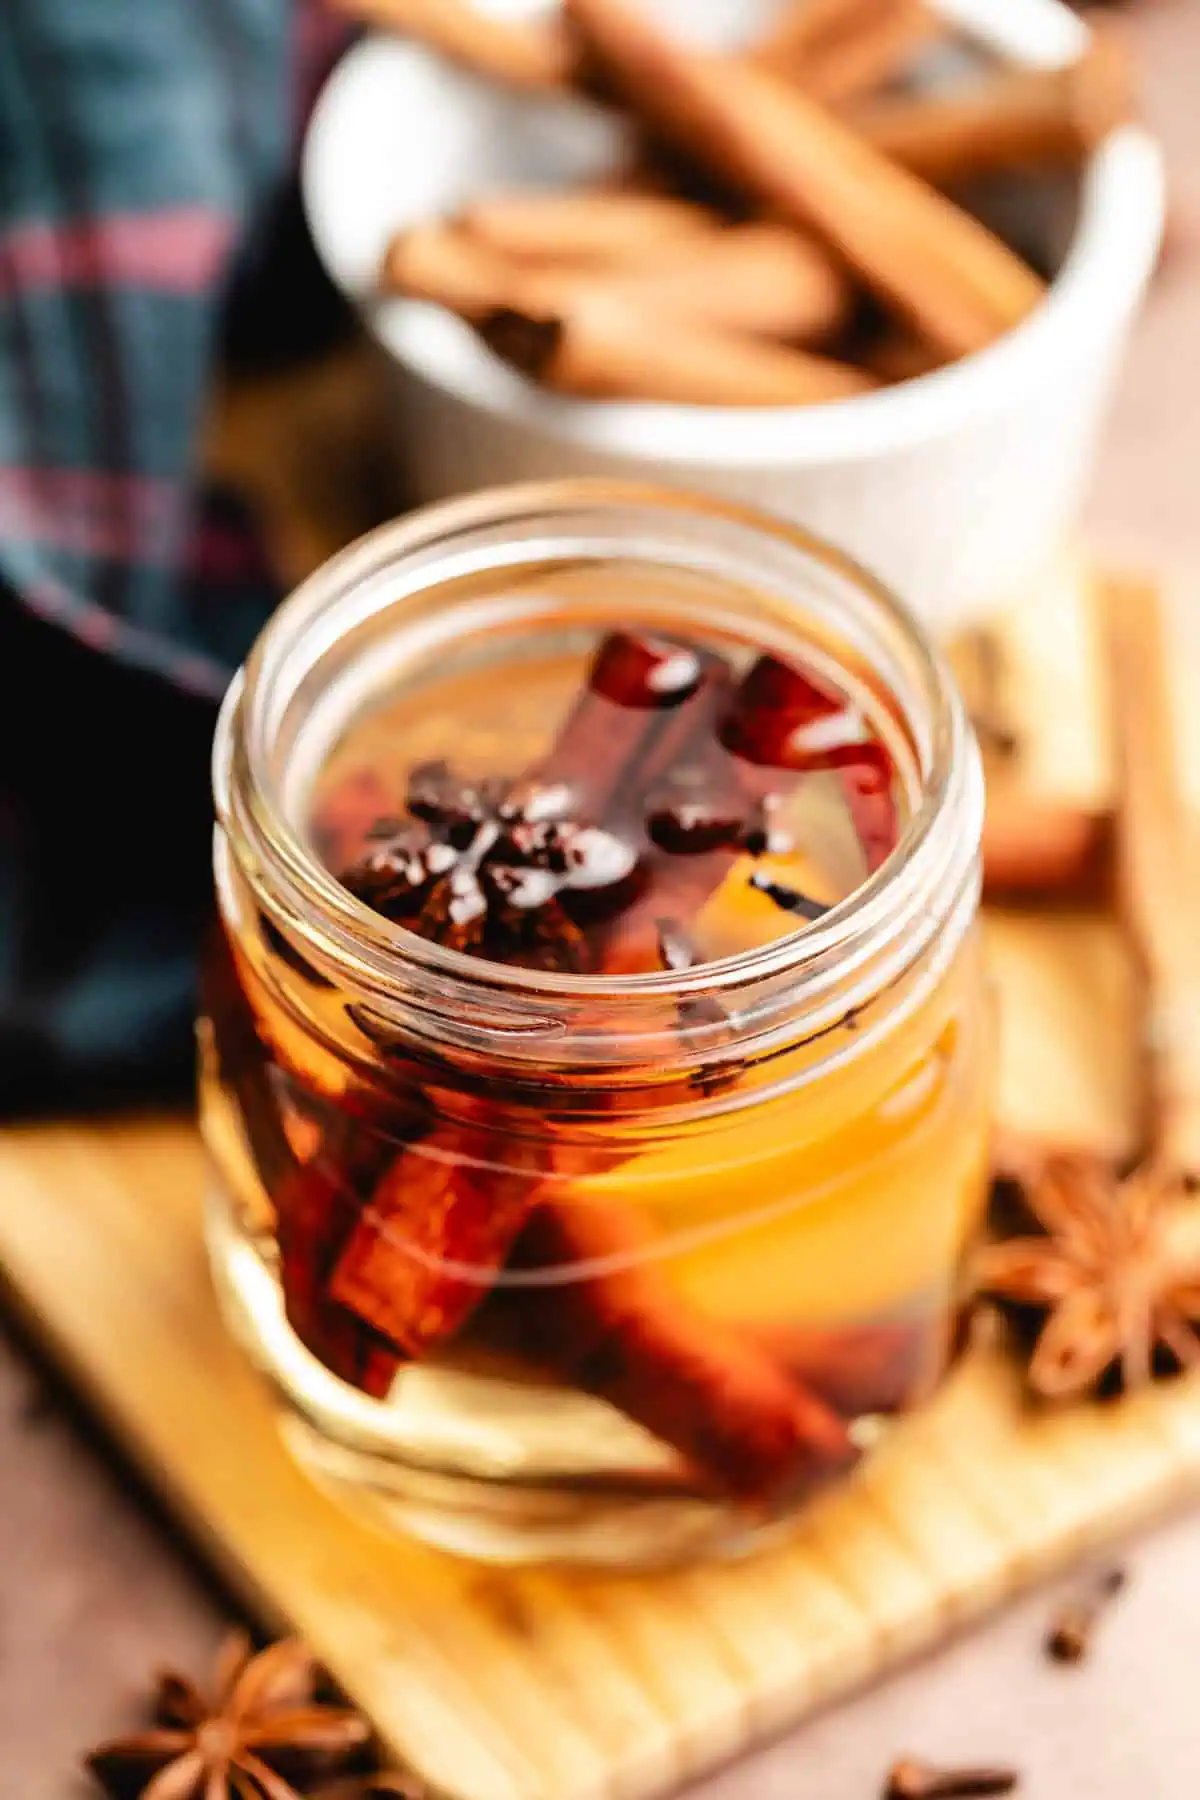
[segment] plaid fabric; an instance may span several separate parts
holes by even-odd
[[[197,444],[222,306],[240,248],[291,157],[302,82],[293,0],[0,0],[0,1111],[70,1105],[176,1085],[188,1078],[194,947],[208,902],[208,746],[215,703],[275,598],[251,525],[230,497],[200,492],[195,479]]]

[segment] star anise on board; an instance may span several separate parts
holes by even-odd
[[[312,1790],[309,1800],[428,1800],[427,1790],[419,1778],[405,1771],[379,1770],[361,1774],[339,1777]]]
[[[210,1688],[206,1693],[178,1672],[165,1672],[158,1680],[153,1709],[153,1724],[143,1731],[103,1745],[87,1756],[87,1768],[115,1800],[297,1800],[314,1782],[350,1768],[370,1742],[370,1727],[358,1713],[318,1699],[318,1670],[310,1653],[296,1640],[283,1640],[256,1654],[243,1634],[229,1637],[218,1656]]]
[[[640,880],[635,849],[611,832],[581,824],[570,816],[571,790],[560,784],[515,783],[498,777],[471,782],[456,775],[444,761],[414,768],[405,801],[409,818],[379,820],[365,854],[339,877],[352,893],[390,919],[407,924],[423,936],[460,951],[568,971],[586,971],[590,954],[580,922],[608,914],[628,903]]]
[[[1046,1399],[1072,1398],[1092,1391],[1129,1390],[1146,1384],[1154,1375],[1200,1366],[1200,1244],[1195,1207],[1188,1204],[1189,1184],[1182,1176],[1148,1163],[1123,1178],[1101,1156],[1071,1152],[1022,1157],[1012,1184],[1036,1231],[992,1244],[981,1253],[976,1274],[978,1293],[999,1303],[1018,1326],[1031,1327],[1033,1342],[1026,1378],[1034,1393]]]

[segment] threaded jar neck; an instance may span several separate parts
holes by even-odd
[[[983,794],[977,750],[949,671],[906,610],[863,570],[806,534],[746,509],[702,498],[618,484],[575,482],[515,487],[424,510],[372,533],[317,572],[279,609],[226,698],[213,751],[219,861],[248,885],[257,906],[310,963],[348,996],[372,1029],[486,1059],[517,1081],[551,1065],[599,1086],[634,1081],[647,1067],[771,1057],[777,1048],[811,1039],[817,1068],[823,1040],[846,1014],[873,1012],[885,1028],[889,995],[926,964],[930,979],[953,954],[976,909]],[[519,633],[624,625],[610,595],[561,603],[554,571],[583,566],[637,569],[640,595],[649,571],[663,571],[652,627],[670,632],[732,634],[759,650],[828,668],[865,709],[892,753],[908,800],[908,819],[896,850],[869,879],[815,923],[762,947],[678,973],[599,977],[549,973],[479,960],[430,941],[366,908],[320,863],[304,825],[316,775],[367,696],[450,648],[500,646]],[[672,1008],[699,994],[719,996],[728,1024],[719,1032],[689,1031],[685,1045],[671,1026]],[[670,573],[703,577],[704,605],[673,599]]]

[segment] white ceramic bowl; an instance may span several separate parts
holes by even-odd
[[[935,630],[965,622],[1028,579],[1068,536],[1091,471],[1100,426],[1132,320],[1155,259],[1163,217],[1163,175],[1157,146],[1140,128],[1123,127],[1100,146],[1084,176],[1078,211],[1049,297],[1025,323],[989,349],[926,377],[847,401],[807,408],[719,409],[583,401],[548,394],[501,365],[458,320],[427,306],[370,297],[383,248],[402,224],[450,211],[470,193],[516,185],[556,186],[594,174],[620,154],[622,129],[601,112],[568,100],[533,100],[488,88],[408,44],[377,37],[360,43],[340,65],[319,101],[305,148],[302,183],[313,237],[335,281],[360,302],[390,368],[407,497],[421,502],[515,479],[590,474],[663,481],[749,500],[788,516],[845,548],[892,585]],[[1058,65],[1077,54],[1087,31],[1060,0],[938,0],[943,11],[1004,54],[1033,65]],[[669,24],[700,42],[726,42],[770,15],[772,0],[646,0]],[[534,11],[529,0],[485,0],[497,11]]]

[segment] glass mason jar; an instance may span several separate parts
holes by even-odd
[[[792,1519],[812,1495],[847,1477],[893,1419],[931,1395],[953,1362],[962,1262],[983,1205],[988,1150],[989,1024],[977,929],[982,787],[977,751],[950,676],[913,621],[876,582],[828,547],[749,510],[667,492],[588,482],[514,488],[423,511],[375,532],[321,569],[278,611],[231,689],[217,730],[215,872],[220,924],[204,974],[200,1109],[213,1172],[208,1221],[215,1277],[229,1324],[273,1387],[287,1440],[313,1478],[375,1521],[486,1560],[566,1559],[630,1567],[740,1550]],[[720,644],[733,660],[768,653],[825,671],[887,744],[902,816],[898,844],[810,921],[782,921],[709,960],[599,976],[486,960],[381,916],[330,873],[335,839],[364,835],[388,804],[379,780],[389,756],[456,758],[476,776],[527,765],[544,750],[587,653],[611,629]]]

